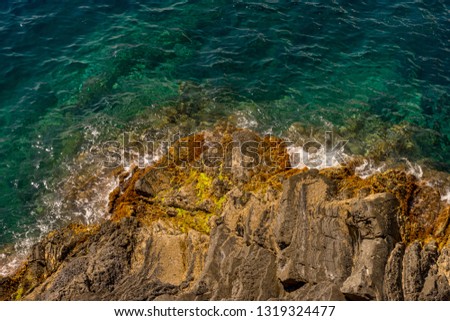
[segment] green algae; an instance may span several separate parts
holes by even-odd
[[[209,222],[213,214],[200,211],[190,211],[179,208],[176,208],[177,213],[176,217],[171,219],[171,221],[181,232],[186,233],[191,229],[195,230],[201,233],[208,234],[210,233],[210,226]]]
[[[205,174],[206,173],[199,173],[197,176],[197,185],[196,183],[197,197],[201,200],[199,201],[206,199],[210,197],[212,184],[213,179]]]
[[[23,287],[19,287],[17,291],[14,295],[14,299],[15,301],[19,301],[21,300],[24,293],[24,291]]]

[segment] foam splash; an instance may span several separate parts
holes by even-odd
[[[359,178],[365,179],[376,174],[382,173],[388,169],[388,165],[384,162],[380,163],[376,163],[369,159],[364,159],[363,163],[355,168],[355,173]],[[415,176],[417,179],[421,180],[423,177],[423,170],[420,165],[411,163],[408,159],[402,157],[402,161],[406,162],[407,167],[406,172],[411,175]],[[429,184],[431,183],[426,183]]]
[[[309,152],[305,150],[303,146],[289,146],[287,149],[290,159],[291,166],[294,168],[314,168],[319,169],[342,166],[338,158],[326,152],[323,146],[319,148]],[[339,155],[345,159],[343,160],[347,160],[351,157],[344,153],[344,147],[342,147],[339,152]]]
[[[41,216],[33,226],[30,226],[28,231],[23,235],[15,235],[14,249],[0,256],[0,276],[6,276],[17,270],[27,257],[31,249],[40,239],[51,231],[74,221],[86,224],[92,224],[97,222],[107,216],[107,208],[111,191],[117,186],[118,182],[112,175],[107,175],[103,179],[100,175],[97,180],[84,190],[76,191],[76,185],[74,184],[72,189],[69,188],[70,184],[63,184],[57,189],[45,195],[42,199],[42,205],[44,209],[45,215],[39,214],[34,211],[30,214],[36,216]],[[72,176],[67,178],[68,182],[77,181],[76,177]],[[76,175],[75,170],[70,175]]]
[[[441,197],[441,201],[446,202],[448,204],[450,204],[450,188],[447,188],[446,190],[446,194],[442,195]]]
[[[0,253],[0,277],[5,277],[17,270],[25,260],[29,253],[29,251],[32,247],[38,240],[38,238],[29,234],[33,233],[28,233],[20,238],[16,237],[18,240],[12,248],[1,249],[7,253]]]
[[[8,275],[19,268],[20,265],[25,258],[20,255],[16,255],[16,256],[9,260],[8,261],[8,256],[5,254],[1,254],[0,257],[0,277],[4,277]]]
[[[237,111],[233,115],[235,119],[236,126],[242,128],[253,129],[257,128],[259,125],[258,121],[255,118],[248,114],[241,111]]]
[[[384,163],[380,164],[382,165],[377,165],[371,160],[364,159],[363,163],[359,166],[355,167],[355,175],[363,179],[365,179],[371,176],[376,174],[381,173],[386,170],[386,164]]]
[[[412,164],[408,159],[404,158],[401,160],[404,160],[406,163],[408,167],[407,173],[414,176],[419,179],[422,179],[423,175],[423,170],[421,166],[417,164]]]
[[[87,143],[79,154],[72,161],[62,165],[65,173],[61,178],[52,181],[46,180],[39,182],[32,182],[36,187],[45,191],[40,199],[40,212],[33,211],[31,215],[39,217],[34,225],[29,227],[26,233],[14,235],[15,243],[6,250],[0,248],[0,276],[6,276],[15,272],[27,258],[33,245],[50,232],[71,222],[77,222],[85,224],[94,224],[108,218],[109,195],[118,186],[119,181],[115,174],[116,168],[110,168],[103,166],[108,162],[107,155],[98,152],[102,144],[100,131],[93,126],[86,126],[85,136]],[[139,155],[132,153],[130,163],[123,168],[123,172],[128,174],[125,180],[131,177],[133,168],[139,165],[150,166],[159,160],[166,153],[161,146],[152,153],[144,155],[143,162],[139,162]]]

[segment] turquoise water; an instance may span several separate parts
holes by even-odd
[[[102,142],[117,139],[123,131],[164,131],[170,128],[186,133],[213,125],[215,121],[230,118],[243,126],[284,136],[297,130],[306,132],[313,128],[326,128],[349,140],[346,152],[378,158],[403,157],[446,171],[450,171],[450,3],[446,1],[286,1],[143,1],[125,0],[105,1],[0,0],[0,246],[26,247],[24,241],[74,219],[93,221],[102,201],[90,199],[96,187],[110,188],[110,181],[90,182],[86,175],[103,174],[89,154]],[[63,193],[69,190],[73,197],[66,199]]]

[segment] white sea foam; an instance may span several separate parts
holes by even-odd
[[[378,164],[371,160],[364,159],[363,163],[355,168],[355,174],[360,177],[364,179],[371,176],[375,174],[381,173],[387,170],[388,166],[383,162]],[[407,168],[407,173],[414,176],[419,179],[419,180],[423,178],[423,170],[420,165],[411,163],[408,159],[402,157],[402,160],[406,162]]]
[[[441,201],[447,202],[447,204],[450,204],[450,188],[447,188],[446,192],[447,193],[441,196]]]
[[[28,255],[29,251],[33,245],[37,242],[38,238],[30,235],[32,233],[27,233],[20,238],[16,237],[18,241],[14,245],[14,249],[8,253],[4,253],[0,254],[0,276],[6,276],[10,274],[19,268]]]
[[[331,154],[327,154],[323,146],[313,151],[307,152],[303,146],[289,146],[287,149],[290,156],[290,160],[292,168],[304,168],[304,167],[321,169],[326,168],[332,167],[336,167],[341,165],[338,160],[335,156]],[[347,161],[350,157],[344,153],[344,147],[342,147],[340,151],[340,155]]]
[[[86,126],[85,131],[85,137],[88,143],[73,161],[63,164],[65,174],[58,179],[46,179],[42,181],[29,183],[36,188],[46,188],[40,200],[41,213],[31,212],[31,216],[38,217],[36,224],[29,226],[26,234],[14,234],[15,243],[13,249],[0,254],[0,276],[5,276],[12,273],[24,262],[34,244],[51,231],[74,221],[86,224],[92,224],[108,217],[107,209],[109,201],[109,195],[119,184],[118,178],[114,174],[114,168],[108,168],[103,165],[107,162],[107,156],[92,151],[98,150],[100,145],[100,133],[94,126]],[[166,152],[160,147],[153,153],[144,155],[143,166],[149,166],[158,161]],[[139,158],[137,154],[131,156],[131,163],[123,170],[128,173],[125,180],[131,178],[133,168],[143,163],[138,164]],[[37,148],[42,149],[40,143]]]
[[[8,260],[8,256],[4,255],[5,256],[0,258],[0,262],[4,261],[4,262],[0,267],[0,276],[4,277],[8,275],[17,269],[20,265],[24,258],[19,258],[21,257],[17,255]]]
[[[244,128],[253,129],[257,128],[259,124],[258,123],[256,119],[249,115],[241,111],[237,111],[235,114],[236,118],[236,125],[239,127]]]
[[[421,166],[417,164],[412,164],[408,159],[404,158],[403,159],[406,163],[408,167],[408,169],[407,173],[412,175],[419,179],[422,179],[423,175],[423,170]]]
[[[0,249],[0,275],[4,276],[13,273],[25,260],[34,244],[51,231],[73,221],[89,224],[94,223],[105,217],[110,192],[117,186],[118,182],[111,169],[103,167],[104,162],[101,155],[92,156],[85,152],[81,152],[73,161],[62,164],[61,172],[66,172],[59,177],[47,178],[40,181],[33,181],[29,183],[41,193],[35,210],[30,212],[30,216],[36,218],[36,223],[28,226],[26,232],[13,234],[14,244],[7,249]],[[95,144],[99,133],[94,127],[88,129],[88,146]],[[45,149],[38,136],[38,141],[34,146],[38,152],[53,153],[50,148]]]
[[[382,173],[386,168],[386,164],[385,163],[377,164],[379,165],[376,164],[371,160],[364,159],[364,161],[362,165],[356,167],[355,170],[355,174],[361,178],[364,179],[378,173]]]

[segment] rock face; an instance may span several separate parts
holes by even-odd
[[[232,130],[224,134],[208,133],[185,140],[187,148],[195,143],[201,148],[200,152],[162,160],[166,166],[138,169],[111,194],[111,219],[97,226],[72,225],[51,233],[34,247],[28,261],[16,274],[0,280],[0,298],[4,300],[14,299],[37,300],[450,300],[450,250],[448,220],[448,210],[439,204],[433,207],[425,203],[428,186],[422,190],[420,184],[402,172],[396,171],[363,180],[355,176],[350,165],[346,168],[317,171],[290,169],[287,154],[281,141],[273,138],[261,138],[246,130]],[[247,167],[241,165],[256,160],[232,149],[225,150],[223,159],[213,166],[207,166],[203,156],[213,152],[210,146],[223,141],[241,146],[248,140],[261,156],[259,162]],[[435,229],[419,224],[424,216],[436,219]],[[267,146],[277,151],[267,158]],[[175,166],[180,160],[187,162],[188,166]]]

